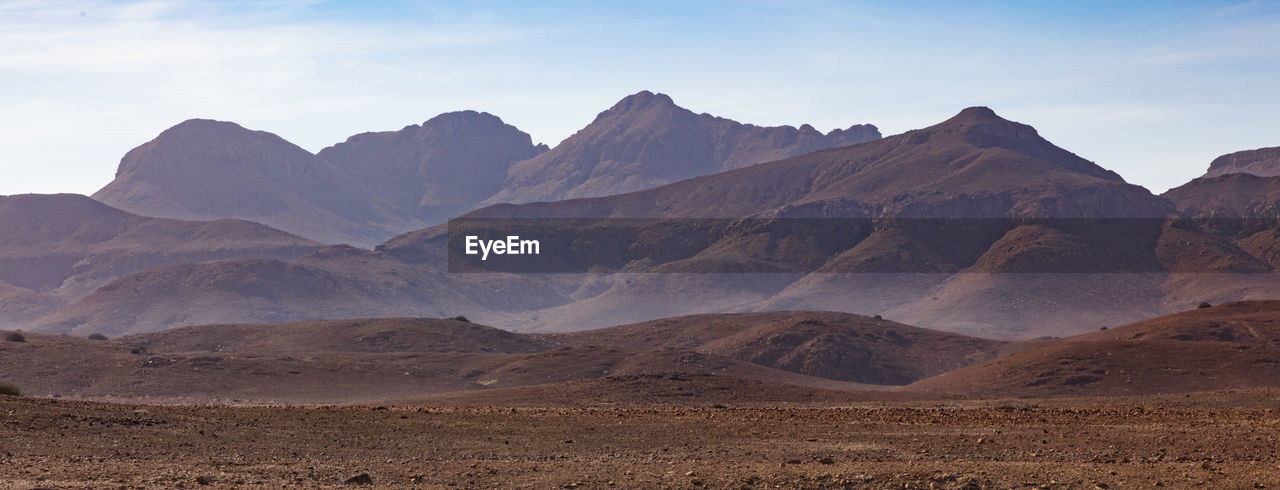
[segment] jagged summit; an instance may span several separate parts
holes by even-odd
[[[348,175],[353,184],[390,202],[399,216],[408,217],[425,224],[435,224],[472,209],[476,203],[498,191],[513,162],[530,158],[546,150],[534,145],[530,135],[488,113],[467,110],[441,114],[419,124],[398,131],[372,132],[354,136],[317,154],[317,159],[335,166]]]
[[[1003,118],[990,108],[981,105],[964,109],[951,118],[932,126],[905,133],[901,136],[906,143],[938,146],[953,144],[971,145],[980,148],[1000,148],[1050,163],[1070,171],[1117,182],[1124,182],[1123,178],[1118,174],[1057,146],[1042,137],[1034,127]]]
[[[462,110],[442,113],[432,117],[420,124],[407,125],[398,131],[363,132],[351,136],[342,142],[332,145],[321,150],[320,155],[333,155],[335,151],[345,151],[344,145],[358,144],[368,141],[374,141],[389,135],[394,135],[399,138],[403,138],[435,130],[454,130],[477,129],[483,130],[501,128],[508,128],[515,129],[515,127],[507,124],[499,117],[490,113],[471,110]]]
[[[651,188],[680,180],[777,160],[822,149],[856,144],[879,139],[880,132],[872,125],[857,125],[823,134],[808,125],[767,127],[745,124],[707,114],[698,114],[679,106],[667,95],[646,90],[626,97],[596,117],[594,121],[548,152],[513,165],[502,189],[481,204],[518,203],[611,195]]]
[[[426,127],[449,124],[471,124],[478,125],[483,124],[488,125],[509,126],[499,117],[487,112],[483,112],[472,110],[463,110],[459,111],[447,112],[433,117],[424,122],[420,127]]]
[[[634,94],[628,96],[622,99],[606,112],[621,112],[646,109],[652,107],[677,107],[671,97],[662,93],[655,93],[647,90],[643,90]]]
[[[954,116],[936,125],[922,129],[926,131],[937,131],[941,130],[952,131],[973,131],[977,130],[1009,136],[1026,137],[1039,137],[1037,130],[1031,126],[1006,119],[1000,116],[993,110],[984,106],[976,106],[963,109]]]
[[[993,110],[986,106],[971,106],[962,110],[955,116],[951,119],[989,120],[1008,121],[1001,117]]]

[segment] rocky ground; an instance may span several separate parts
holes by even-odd
[[[123,405],[0,396],[0,486],[19,488],[327,487],[361,483],[392,487],[667,488],[865,487],[878,488],[1280,488],[1280,390],[1260,390],[1156,397],[998,401],[911,401],[847,404],[557,406],[551,399],[544,408],[401,405],[317,406]]]

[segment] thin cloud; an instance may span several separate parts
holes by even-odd
[[[811,123],[823,130],[870,121],[890,134],[938,122],[967,105],[990,105],[1002,114],[1042,128],[1056,142],[1157,191],[1187,180],[1202,171],[1206,152],[1280,145],[1268,131],[1280,106],[1271,84],[1280,69],[1280,17],[1274,4],[1256,3],[1224,7],[1190,7],[1157,16],[1131,9],[1110,25],[1094,17],[1056,24],[1073,12],[1011,3],[1008,9],[925,11],[915,6],[812,1],[781,4],[769,1],[632,4],[411,4],[402,11],[365,12],[347,4],[308,1],[226,2],[151,0],[138,2],[0,1],[0,110],[4,110],[0,194],[33,191],[91,192],[110,180],[120,155],[170,126],[192,116],[225,119],[279,134],[313,152],[362,131],[396,129],[450,110],[485,110],[554,145],[622,96],[643,89],[667,92],[684,106],[760,125]]]

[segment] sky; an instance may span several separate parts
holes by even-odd
[[[1004,117],[1035,126],[1045,138],[1158,193],[1201,175],[1216,155],[1280,144],[1280,5],[1276,2],[1024,2],[969,2],[777,0],[588,2],[534,1],[405,2],[140,0],[124,1],[0,0],[0,194],[72,192],[90,194],[111,180],[121,156],[171,126],[194,117],[226,120],[277,134],[313,153],[361,132],[396,130],[444,112],[469,109],[491,112],[553,147],[624,96],[643,90],[667,93],[682,107],[758,125],[811,124],[822,131],[870,122],[887,135],[936,124],[968,106],[985,105]]]

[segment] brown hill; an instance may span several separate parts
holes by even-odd
[[[621,100],[611,108],[599,114],[593,122],[546,153],[513,165],[501,190],[484,203],[518,203],[604,196],[646,189],[681,180],[780,159],[821,149],[862,143],[880,138],[878,130],[872,125],[857,125],[823,134],[808,126],[759,127],[705,114],[697,114],[676,105],[668,95],[642,91]]]
[[[27,342],[0,342],[0,381],[17,385],[30,396],[81,398],[133,401],[196,402],[322,403],[368,401],[389,397],[407,397],[428,393],[481,388],[478,384],[456,375],[457,368],[467,364],[451,358],[426,358],[414,353],[322,353],[300,357],[249,354],[244,356],[215,353],[154,354],[116,341],[95,341],[84,338],[53,335],[26,334]],[[456,354],[460,356],[481,356],[477,354]]]
[[[5,294],[6,313],[0,317],[7,321],[44,312],[50,305],[77,300],[115,278],[152,267],[174,264],[238,258],[294,258],[318,249],[320,244],[255,223],[235,220],[197,222],[141,217],[112,208],[84,196],[66,194],[62,195],[40,195],[0,196],[0,237],[0,282],[10,285]],[[32,294],[44,295],[45,299],[36,299]]]
[[[489,113],[461,111],[442,114],[417,125],[394,131],[359,134],[319,152],[316,158],[333,164],[362,187],[391,202],[399,214],[430,224],[436,224],[473,209],[477,203],[499,191],[512,162],[533,157],[546,150],[546,145],[533,145],[530,136]]]
[[[547,339],[575,346],[608,346],[634,348],[678,348],[716,354],[761,365],[816,377],[883,385],[905,384],[995,357],[1005,343],[928,330],[858,315],[829,312],[783,312],[686,316],[574,333],[546,335]]]
[[[377,318],[373,319],[328,320],[275,324],[249,324],[209,325],[172,329],[159,332],[125,337],[119,340],[128,346],[141,347],[152,353],[185,353],[198,352],[249,355],[301,355],[343,352],[386,353],[403,352],[478,352],[523,353],[539,352],[553,347],[551,342],[457,319],[405,318]]]
[[[546,337],[517,334],[458,320],[404,319],[321,320],[287,324],[198,326],[108,340],[29,333],[25,342],[0,342],[0,380],[16,384],[31,395],[113,399],[128,398],[174,401],[204,401],[305,402],[364,401],[458,391],[507,388],[620,376],[718,375],[789,387],[776,393],[883,388],[804,375],[707,352],[668,346],[568,346]]]
[[[490,365],[481,370],[472,371],[468,378],[489,387],[498,388],[563,382],[586,378],[613,376],[657,374],[712,374],[816,388],[833,389],[883,389],[866,385],[799,374],[714,354],[679,348],[632,348],[605,346],[564,347],[537,353],[506,356],[501,364]]]
[[[935,393],[960,393],[974,397],[1106,396],[1222,390],[1280,386],[1280,301],[1249,301],[1214,306],[1138,322],[1124,326],[1049,342],[996,360],[947,373],[915,383],[906,388],[911,391]]]
[[[1241,172],[1213,177],[1203,177],[1166,192],[1163,196],[1173,202],[1181,212],[1197,223],[1199,227],[1227,241],[1273,269],[1280,267],[1280,230],[1275,219],[1280,216],[1280,177],[1261,177]]]
[[[1231,219],[1244,218],[1254,219],[1263,218],[1274,218],[1280,215],[1280,176],[1265,177],[1244,173],[1232,173],[1213,177],[1202,177],[1168,191],[1162,196],[1173,202],[1179,211],[1187,216],[1195,218]]]
[[[1280,176],[1280,147],[1274,147],[1236,152],[1218,157],[1212,162],[1204,177],[1215,177],[1235,173],[1243,173],[1266,177]]]

